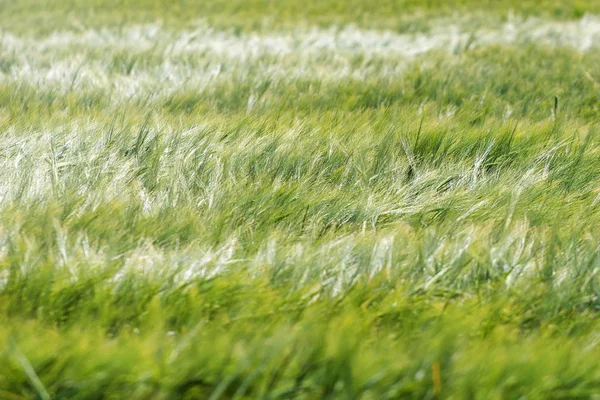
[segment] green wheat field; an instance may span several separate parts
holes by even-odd
[[[528,399],[600,399],[600,0],[0,0],[0,399]]]

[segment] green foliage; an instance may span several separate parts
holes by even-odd
[[[1,5],[5,44],[0,52],[0,399],[208,398],[212,399],[591,398],[600,391],[598,332],[600,249],[600,168],[598,48],[580,49],[559,41],[538,43],[528,39],[490,43],[476,38],[415,55],[342,45],[330,51],[302,41],[302,27],[348,24],[426,33],[442,17],[469,10],[467,30],[500,24],[510,7],[519,15],[568,20],[599,9],[594,2],[391,1],[305,2],[294,1],[122,2],[97,1],[39,2],[30,0]],[[293,52],[244,49],[263,38],[269,46],[283,35],[293,38]],[[223,48],[184,48],[195,41],[224,41]],[[209,21],[213,28],[190,32],[199,17]],[[351,35],[356,31],[324,29],[314,35]],[[228,46],[238,46],[243,56],[228,55]],[[161,20],[165,26],[134,26]]]
[[[179,28],[193,24],[200,19],[208,21],[211,25],[231,29],[237,32],[295,28],[299,25],[318,26],[357,24],[364,27],[393,29],[399,31],[414,31],[428,27],[432,18],[446,17],[454,19],[471,15],[491,17],[496,20],[504,20],[512,11],[525,16],[545,17],[563,19],[579,18],[588,13],[599,13],[600,6],[597,2],[586,0],[501,0],[381,0],[374,2],[359,0],[284,0],[135,0],[21,0],[17,2],[3,0],[0,9],[0,17],[3,27],[12,30],[23,30],[39,32],[48,32],[55,29],[79,29],[83,26],[110,26],[117,27],[132,23],[160,22]],[[477,24],[478,17],[472,20]]]

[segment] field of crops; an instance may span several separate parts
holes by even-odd
[[[0,400],[35,399],[576,399],[600,396],[600,2],[589,0],[321,0],[0,0]]]

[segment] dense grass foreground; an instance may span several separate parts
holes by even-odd
[[[212,1],[192,4],[149,1],[145,13],[137,14],[132,2],[122,2],[120,15],[107,1],[56,3],[29,0],[1,6],[0,19],[3,23],[0,54],[0,399],[188,398],[227,399],[586,398],[599,394],[600,280],[600,163],[598,18],[581,14],[598,10],[594,2],[509,2],[514,21],[504,22],[507,10],[498,4],[487,11],[469,1],[441,2],[388,1],[366,13],[367,1],[338,14],[334,0],[318,4],[329,12],[263,21],[268,2],[234,2],[230,9]],[[299,8],[300,2],[286,0],[270,13],[288,15]],[[78,26],[61,25],[58,10],[67,5]],[[448,12],[471,9],[460,24],[448,26]],[[365,30],[379,23],[395,32]]]

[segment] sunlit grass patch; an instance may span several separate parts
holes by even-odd
[[[591,398],[598,390],[599,231],[600,179],[598,40],[600,27],[593,2],[454,3],[390,1],[375,6],[356,0],[354,8],[327,1],[304,8],[293,0],[282,2],[184,3],[148,2],[109,8],[105,1],[49,3],[28,15],[29,0],[4,6],[0,16],[4,23],[0,44],[0,398],[385,398]]]

